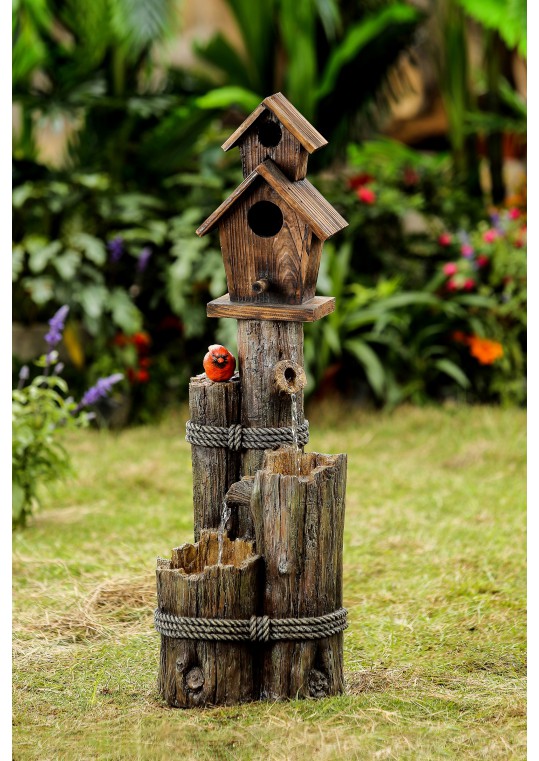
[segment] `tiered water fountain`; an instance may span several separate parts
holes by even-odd
[[[239,145],[245,180],[196,231],[201,236],[218,226],[229,292],[208,304],[208,316],[237,318],[239,372],[224,382],[213,382],[204,373],[190,380],[190,413],[186,436],[192,446],[195,542],[172,550],[171,560],[158,559],[156,627],[161,634],[160,693],[172,707],[239,703],[248,700],[330,696],[343,690],[343,633],[347,613],[342,607],[342,554],[347,456],[304,453],[309,428],[303,412],[303,322],[314,321],[334,311],[335,299],[314,296],[323,242],[347,223],[305,178],[308,156],[327,142],[280,93],[267,97],[223,145],[224,151]]]

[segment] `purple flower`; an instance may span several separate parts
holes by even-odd
[[[122,236],[117,236],[107,243],[107,246],[110,253],[112,262],[117,263],[121,259],[123,252],[123,248],[124,242]]]
[[[144,247],[141,251],[139,255],[137,266],[138,271],[142,272],[145,270],[152,255],[152,249],[149,247]]]
[[[64,363],[60,362],[58,362],[55,366],[54,370],[53,371],[54,375],[60,375],[62,372],[64,368]]]
[[[96,403],[100,400],[106,397],[111,390],[113,385],[123,379],[124,375],[120,373],[116,373],[105,378],[99,378],[96,384],[86,391],[78,405],[77,410],[81,409],[84,407],[92,405]]]
[[[50,331],[44,336],[45,340],[51,349],[61,341],[65,323],[69,310],[69,306],[65,305],[61,307],[49,321]]]

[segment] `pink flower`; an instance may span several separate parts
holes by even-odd
[[[511,220],[515,220],[519,218],[521,216],[520,212],[517,208],[513,207],[509,211],[508,215]]]
[[[461,248],[461,252],[462,254],[465,258],[469,258],[473,255],[474,251],[473,247],[469,244],[463,244]]]
[[[363,186],[358,188],[357,193],[359,200],[366,204],[371,205],[375,203],[376,199],[376,193],[371,189]]]
[[[498,236],[498,232],[494,229],[490,228],[492,229],[487,230],[483,235],[483,240],[488,243],[492,243]]]
[[[474,280],[471,278],[467,278],[464,282],[463,287],[464,289],[469,291],[474,289],[476,284]]]
[[[481,255],[477,257],[477,263],[480,268],[483,267],[487,266],[489,262],[489,257],[482,255]]]
[[[443,246],[445,247],[450,245],[452,241],[452,236],[448,233],[446,232],[439,235],[438,240],[439,245]]]
[[[443,273],[448,276],[451,276],[457,273],[458,269],[457,265],[452,262],[448,262],[450,263],[446,263],[443,267]]]

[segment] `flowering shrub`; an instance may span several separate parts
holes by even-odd
[[[124,378],[122,374],[114,374],[109,377],[99,379],[95,385],[86,391],[78,403],[68,396],[68,385],[61,375],[63,367],[55,347],[61,342],[69,307],[63,305],[49,321],[49,330],[45,337],[47,352],[34,362],[40,373],[30,381],[30,369],[24,365],[20,372],[18,386],[12,393],[12,522],[14,527],[23,527],[39,501],[41,487],[68,475],[72,470],[70,455],[60,440],[61,431],[73,428],[86,427],[93,416],[87,409],[109,394],[113,386]]]

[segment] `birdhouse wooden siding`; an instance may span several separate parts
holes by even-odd
[[[272,159],[292,182],[306,177],[308,158],[311,153],[328,143],[280,92],[265,99],[221,147],[226,151],[237,145],[241,153],[243,176],[247,177],[258,165],[268,158]]]
[[[307,180],[291,182],[270,159],[257,167],[234,192],[196,231],[202,236],[218,225],[230,299],[235,302],[300,304],[314,298],[323,241],[345,226],[346,222]]]
[[[208,315],[267,320],[314,321],[334,310],[335,298],[315,295],[323,242],[348,224],[305,177],[309,154],[328,143],[289,102],[280,92],[265,99],[222,146],[225,151],[239,145],[242,157],[244,180],[236,189],[196,230],[201,237],[218,226],[229,293],[208,304]]]

